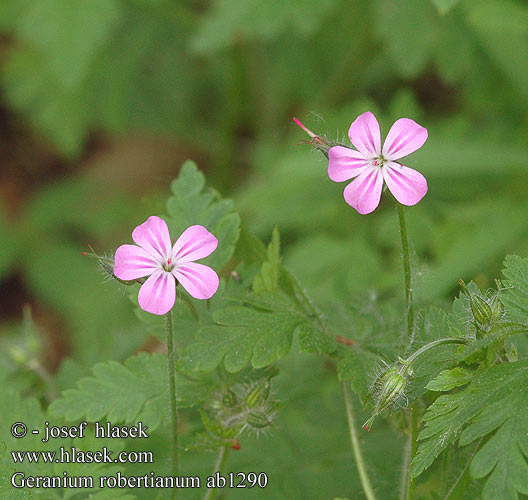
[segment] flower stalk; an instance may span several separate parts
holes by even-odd
[[[346,382],[343,383],[345,407],[351,442],[357,468],[362,486],[367,500],[376,500],[365,465],[361,448],[355,424],[353,405],[350,391]]]
[[[412,280],[409,247],[409,243],[405,215],[403,205],[396,201],[397,206],[400,229],[404,277],[405,294],[407,317],[407,326],[409,347],[411,346],[414,340],[414,314],[412,288]]]
[[[176,402],[175,373],[175,364],[173,338],[172,315],[170,310],[166,315],[167,346],[168,366],[169,391],[171,428],[172,454],[172,474],[175,478],[178,474],[179,466],[178,454],[179,448],[178,421],[178,415]],[[172,489],[172,500],[176,499],[177,493],[177,489]]]
[[[217,459],[214,469],[214,473],[218,472],[221,476],[225,468],[229,455],[229,447],[224,446],[219,449],[219,453]],[[216,496],[218,488],[208,488],[203,500],[213,500]]]

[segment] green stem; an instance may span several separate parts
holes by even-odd
[[[172,429],[172,475],[176,477],[178,474],[178,450],[179,446],[178,439],[178,416],[176,402],[175,375],[175,365],[174,354],[173,337],[172,318],[171,311],[169,311],[166,316],[167,344],[168,366],[169,389],[170,407],[170,414]],[[172,500],[175,500],[177,495],[177,491],[175,487],[172,491]]]
[[[355,425],[353,405],[349,389],[347,383],[344,381],[343,386],[346,412],[352,447],[354,454],[356,465],[364,492],[367,500],[377,500],[371,485],[365,465],[360,444]]]
[[[404,274],[405,294],[407,317],[408,347],[412,346],[414,339],[414,316],[412,290],[412,283],[411,266],[409,252],[409,242],[404,211],[403,207],[400,203],[396,202],[398,213],[400,229],[402,252]],[[410,465],[415,454],[416,448],[417,428],[416,411],[414,405],[411,411],[410,446],[410,456],[403,458],[409,462],[409,467],[406,472],[407,476],[407,486],[406,490],[407,494],[407,500],[413,500],[414,496],[414,482],[410,473]],[[409,362],[413,359],[411,355]],[[420,354],[415,353],[415,357]],[[416,430],[415,427],[415,419],[416,421]]]
[[[409,482],[408,478],[410,471],[412,451],[412,433],[410,433],[409,438],[405,446],[403,455],[402,464],[400,486],[399,500],[406,500],[408,494]]]
[[[412,459],[415,457],[417,449],[418,425],[418,410],[416,402],[411,408],[411,426],[410,430],[411,454],[410,458],[412,464]],[[414,500],[414,479],[412,476],[409,463],[408,477],[408,481],[409,485],[408,490],[408,500]]]
[[[432,341],[425,345],[420,348],[403,361],[402,359],[402,366],[407,367],[411,365],[415,360],[415,359],[428,350],[437,346],[447,344],[467,344],[471,339],[459,338],[443,338]]]
[[[219,451],[218,457],[214,469],[214,473],[219,472],[217,473],[222,474],[225,468],[229,455],[229,451],[228,447],[221,447]],[[213,500],[217,494],[218,488],[208,488],[203,500]]]
[[[406,307],[407,311],[407,325],[409,345],[411,345],[414,339],[414,314],[412,296],[412,291],[411,268],[409,252],[409,242],[404,211],[403,207],[400,203],[396,202],[399,218],[402,253],[404,273]]]

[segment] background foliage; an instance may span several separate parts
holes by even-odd
[[[397,117],[411,117],[429,129],[429,141],[408,163],[425,174],[431,189],[422,203],[407,212],[415,259],[415,296],[420,305],[434,304],[446,311],[456,293],[459,276],[487,289],[499,275],[505,254],[528,255],[528,85],[528,2],[511,0],[373,0],[217,1],[117,0],[5,0],[0,3],[1,124],[0,235],[0,375],[2,400],[17,401],[16,405],[2,405],[1,428],[25,411],[38,421],[37,401],[43,406],[84,376],[106,377],[111,370],[140,370],[144,352],[160,352],[159,325],[140,323],[124,292],[104,280],[90,260],[79,255],[89,242],[101,253],[129,240],[131,229],[153,213],[170,215],[175,233],[187,225],[189,184],[201,191],[204,180],[174,181],[185,158],[195,159],[217,192],[207,191],[192,211],[227,235],[236,233],[239,223],[268,244],[275,226],[279,227],[282,262],[320,306],[334,329],[351,338],[369,338],[382,355],[402,329],[395,308],[379,305],[378,298],[402,301],[397,217],[388,196],[374,215],[362,218],[343,202],[342,187],[328,180],[325,161],[296,144],[305,137],[290,122],[294,114],[315,131],[342,139],[354,117],[367,109],[377,113],[385,133]],[[230,470],[265,470],[271,478],[262,498],[360,498],[361,491],[347,443],[342,398],[332,365],[311,354],[300,355],[295,347],[274,380],[274,392],[285,404],[275,430],[266,437],[249,438],[232,457]],[[402,444],[381,421],[363,441],[382,499],[391,494]],[[286,298],[282,304],[284,338],[273,360],[282,357],[292,341],[305,350],[333,350],[294,330],[311,322],[303,316],[292,317]],[[242,328],[262,310],[230,311],[220,303],[214,320]],[[197,328],[188,312],[178,311],[178,341],[187,354],[201,347],[187,345]],[[185,462],[189,473],[209,473],[214,455],[188,453]],[[365,357],[340,363],[344,376],[365,392],[365,381],[352,373]],[[510,293],[508,306],[522,316],[526,302]],[[223,248],[214,265],[228,264],[234,248]],[[254,367],[268,363],[252,345]],[[213,325],[203,331],[202,344],[221,326]],[[251,279],[259,270],[259,259],[246,272]],[[52,374],[52,390],[43,380],[42,373]],[[204,367],[218,364],[219,359],[203,358]],[[519,357],[523,359],[523,344],[518,340]],[[220,202],[219,193],[234,200]]]

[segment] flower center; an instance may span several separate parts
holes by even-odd
[[[175,265],[173,262],[171,257],[169,257],[166,262],[162,264],[162,267],[165,271],[170,272],[174,269]]]
[[[372,166],[377,167],[381,169],[383,167],[386,160],[383,155],[379,155],[379,156],[372,159],[371,162]]]

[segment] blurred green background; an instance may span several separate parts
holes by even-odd
[[[0,5],[0,165],[0,302],[1,380],[27,391],[39,375],[19,369],[16,356],[34,348],[45,371],[58,374],[59,388],[68,387],[97,360],[123,359],[149,344],[127,298],[99,274],[91,260],[80,256],[90,242],[100,254],[130,240],[131,229],[154,213],[163,214],[169,184],[186,158],[194,159],[216,189],[234,200],[249,230],[268,240],[275,225],[281,230],[285,262],[318,301],[346,300],[375,293],[400,293],[401,281],[396,212],[388,195],[374,215],[360,216],[342,200],[343,185],[328,180],[325,159],[298,143],[307,137],[291,121],[297,115],[311,130],[342,140],[355,116],[370,109],[379,119],[385,135],[395,118],[410,117],[429,129],[428,142],[405,163],[426,175],[430,191],[419,205],[406,211],[416,259],[416,298],[422,303],[444,304],[457,292],[458,277],[491,287],[507,252],[528,256],[528,4],[527,0],[289,0],[1,0]],[[35,335],[30,335],[22,314],[25,304],[31,305]]]

